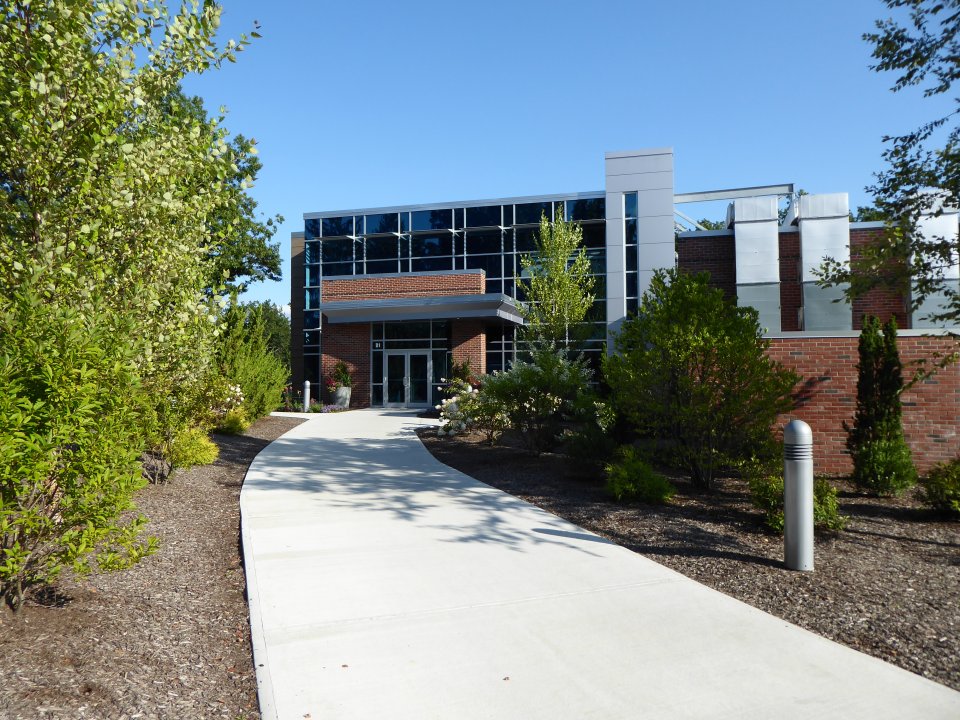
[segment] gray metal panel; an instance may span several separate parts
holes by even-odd
[[[754,307],[759,313],[759,323],[765,334],[780,332],[781,326],[780,288],[778,282],[753,285],[737,285],[737,300],[738,306]]]
[[[805,331],[842,331],[852,329],[852,310],[850,305],[845,301],[843,293],[846,285],[828,288],[822,288],[813,283],[803,283],[803,325]]]
[[[675,194],[674,203],[679,204],[734,199],[770,195],[783,195],[792,194],[794,185],[791,183],[778,185],[761,186],[733,189]]]
[[[911,312],[911,327],[917,329],[951,328],[955,330],[960,324],[953,324],[935,323],[928,319],[927,316],[941,313],[949,309],[948,298],[944,293],[940,292],[928,296],[916,311]],[[960,280],[947,280],[944,284],[955,292],[960,292]]]

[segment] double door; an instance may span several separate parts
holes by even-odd
[[[420,351],[388,351],[385,355],[385,404],[390,407],[427,407],[430,403],[430,379],[432,375],[430,352]]]

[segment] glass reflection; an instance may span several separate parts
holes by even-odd
[[[341,217],[322,218],[322,232],[324,237],[349,235],[353,234],[353,216],[343,216]]]
[[[452,229],[452,209],[443,209],[441,210],[432,210],[416,211],[411,213],[411,229],[414,231],[424,231],[444,229]]]
[[[365,230],[366,234],[390,233],[398,231],[398,216],[396,213],[365,215],[366,226]]]
[[[470,207],[466,208],[466,227],[474,227],[499,226],[501,223],[501,206],[497,205],[491,206]]]

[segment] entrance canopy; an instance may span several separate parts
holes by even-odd
[[[521,325],[523,320],[515,300],[506,295],[493,293],[449,296],[390,298],[341,301],[321,303],[319,309],[329,324],[415,320],[476,318],[499,319]]]

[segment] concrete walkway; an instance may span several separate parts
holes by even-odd
[[[260,698],[264,720],[413,719],[575,720],[634,718],[843,718],[847,719],[960,718],[960,693],[834,643],[732,599],[434,461],[412,432],[419,425],[433,423],[405,414],[364,410],[315,416],[266,448],[251,465],[241,494],[242,530]]]

